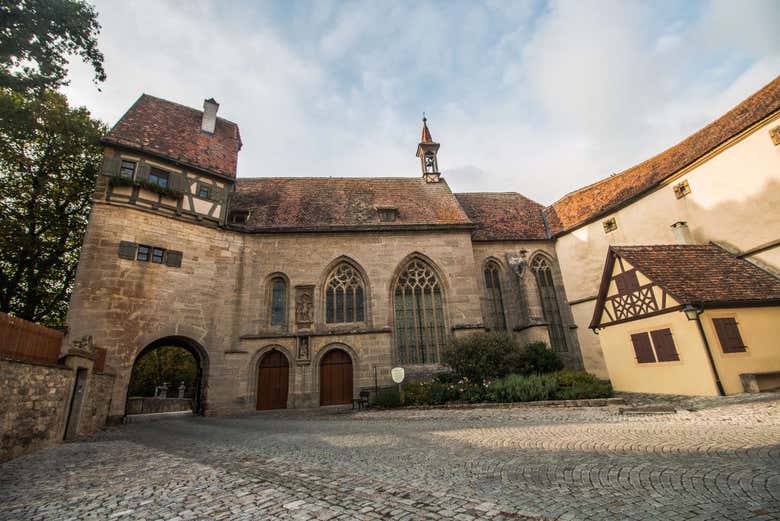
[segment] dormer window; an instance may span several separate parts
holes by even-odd
[[[163,188],[167,188],[169,180],[169,173],[157,168],[152,167],[150,171],[148,178],[148,182],[159,186]]]
[[[245,224],[249,216],[249,212],[245,210],[234,210],[229,213],[228,222],[231,224]]]
[[[377,209],[379,216],[380,222],[395,222],[398,217],[398,207],[378,207]]]

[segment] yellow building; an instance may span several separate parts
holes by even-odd
[[[693,395],[737,394],[780,387],[780,279],[715,245],[676,245],[614,246],[609,249],[592,321],[590,326],[599,336],[609,376],[616,391]]]

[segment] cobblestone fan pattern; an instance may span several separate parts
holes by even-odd
[[[619,406],[592,408],[535,408],[455,410],[413,410],[341,414],[331,412],[274,412],[239,418],[196,418],[124,426],[83,441],[37,452],[0,465],[0,519],[169,519],[437,519],[523,519],[527,517],[551,519],[780,520],[780,394],[673,401],[677,414],[638,416],[619,415]],[[660,403],[643,397],[640,405]]]

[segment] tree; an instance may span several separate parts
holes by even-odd
[[[0,310],[26,319],[51,325],[63,324],[82,240],[86,227],[95,180],[101,163],[102,151],[99,140],[106,130],[102,123],[93,119],[85,108],[70,109],[64,95],[49,90],[32,97],[0,88],[0,216]]]
[[[197,363],[195,357],[184,348],[172,346],[163,346],[152,350],[142,355],[136,362],[132,371],[128,392],[128,396],[154,396],[156,387],[166,382],[169,386],[169,397],[175,396],[181,381],[185,384],[185,396],[192,396],[197,377]]]
[[[70,56],[77,55],[92,66],[95,72],[94,79],[96,83],[105,81],[106,75],[103,66],[104,57],[96,45],[100,29],[95,8],[82,0],[0,0],[0,88],[9,88],[21,92],[54,89],[66,84],[67,64]]]

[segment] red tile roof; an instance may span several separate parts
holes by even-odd
[[[542,216],[543,206],[528,198],[518,193],[457,193],[456,197],[470,219],[478,224],[478,228],[471,234],[475,241],[503,241],[541,239],[547,238],[544,222]]]
[[[326,228],[376,226],[387,227],[410,225],[464,225],[469,227],[473,225],[456,200],[446,182],[428,183],[422,178],[295,178],[237,178],[237,191],[231,194],[229,210],[247,210],[251,213],[244,228],[251,230],[282,231],[286,229],[321,229]],[[378,208],[398,208],[398,219],[393,222],[380,222]]]
[[[552,233],[556,235],[616,210],[652,188],[744,130],[780,109],[780,76],[715,121],[679,143],[650,159],[627,170],[566,195],[544,211]]]
[[[429,130],[427,126],[427,120],[424,116],[423,121],[423,126],[421,136],[421,143],[433,143],[432,137]]]
[[[202,111],[148,95],[143,94],[103,139],[105,144],[121,146],[151,154],[208,172],[231,178],[236,178],[237,157],[241,142],[238,125],[218,117],[213,135],[201,131]]]

